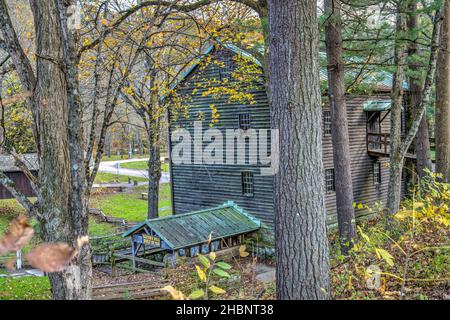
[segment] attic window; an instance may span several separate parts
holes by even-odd
[[[250,114],[248,113],[241,113],[243,114],[239,114],[239,128],[243,130],[247,130],[250,129]]]
[[[331,112],[329,111],[324,111],[323,114],[323,126],[324,134],[326,135],[330,135],[331,133]]]
[[[325,172],[325,186],[326,192],[330,192],[335,191],[335,176],[334,169],[326,169]]]
[[[226,79],[226,80],[230,80],[231,78],[232,66],[232,62],[230,59],[227,59],[223,60],[223,66],[220,66],[219,69],[219,79],[221,82]]]
[[[254,194],[254,181],[253,172],[248,171],[244,171],[241,173],[242,185],[242,194],[247,197],[252,197]]]

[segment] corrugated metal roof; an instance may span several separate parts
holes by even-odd
[[[0,171],[3,172],[21,172],[22,170],[15,165],[15,160],[13,156],[9,155],[0,155]],[[23,161],[28,167],[31,171],[37,171],[39,167],[37,154],[32,153],[34,154],[25,154],[21,155]]]
[[[361,76],[359,68],[352,68],[354,69],[346,68],[346,77],[354,75],[356,77],[358,74],[361,78],[361,83],[367,85],[374,85],[378,90],[389,91],[392,85],[393,77],[389,72],[379,70],[366,70]],[[225,43],[219,42],[219,43],[210,45],[205,48],[201,56],[194,60],[171,86],[172,90],[176,88],[196,67],[206,56],[212,52],[213,48],[217,45],[228,49],[235,53],[244,57],[252,61],[262,68],[262,65],[260,61],[250,53],[231,43]],[[320,70],[320,79],[323,81],[328,81],[327,68],[322,66]],[[320,52],[319,54],[322,62],[326,57],[326,52]],[[408,84],[405,80],[402,88],[408,89]],[[165,96],[160,99],[164,100]]]
[[[124,233],[123,237],[129,236],[147,227],[157,234],[168,246],[175,250],[207,242],[210,235],[213,241],[223,238],[255,231],[259,229],[261,225],[260,221],[250,215],[243,209],[238,206],[232,201],[229,201],[218,207],[183,214],[148,220],[140,224]]]

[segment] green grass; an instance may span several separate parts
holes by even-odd
[[[97,173],[96,177],[94,182],[99,184],[106,183],[114,183],[119,182],[124,183],[128,183],[128,178],[131,178],[132,181],[135,180],[139,182],[143,182],[148,181],[148,179],[144,177],[132,177],[121,175],[114,174],[110,173]]]
[[[120,166],[123,168],[139,170],[146,170],[148,169],[148,165],[147,161],[135,161],[137,162],[122,163]],[[169,170],[169,164],[167,163],[161,163],[161,168],[162,172],[168,172]]]
[[[50,285],[48,277],[41,277],[28,276],[24,277],[16,278],[12,278],[0,277],[0,300],[47,300],[51,299]]]
[[[146,192],[146,186],[141,187],[135,188],[133,193],[125,193],[97,196],[91,200],[91,206],[100,209],[107,215],[125,219],[131,221],[144,221],[147,217],[147,200],[141,200],[141,193]],[[159,214],[161,216],[171,215],[171,207],[170,184],[166,183],[160,185]]]
[[[102,223],[96,222],[94,218],[90,216],[89,220],[89,224],[88,231],[90,237],[97,237],[102,236],[111,235],[116,233],[116,229],[114,225],[106,223]]]

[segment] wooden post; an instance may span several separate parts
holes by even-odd
[[[17,260],[16,261],[17,270],[21,270],[22,268],[22,251],[20,250],[19,249],[16,253]]]
[[[132,242],[131,246],[132,245],[131,249],[132,257],[132,263],[133,271],[134,273],[136,268],[135,253],[135,244],[133,239],[132,237]]]
[[[110,252],[111,269],[111,276],[114,277],[116,276],[116,264],[114,252],[114,250],[113,248]]]
[[[387,153],[387,134],[384,134],[384,149],[386,155]]]

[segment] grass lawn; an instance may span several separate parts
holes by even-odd
[[[148,169],[148,165],[147,161],[135,161],[137,162],[122,163],[120,166],[123,168],[141,170],[146,170]],[[162,162],[161,167],[162,172],[168,172],[169,170],[169,164],[167,163],[163,163]]]
[[[48,277],[43,277],[25,276],[27,277],[13,278],[8,278],[4,277],[0,278],[0,300],[47,300],[51,299],[50,285]]]
[[[95,182],[96,183],[100,184],[105,183],[115,183],[117,182],[128,183],[128,178],[131,178],[132,181],[135,180],[139,182],[143,182],[148,181],[148,179],[144,177],[132,177],[110,173],[100,173],[100,172],[96,175]]]
[[[18,203],[15,199],[9,199],[7,200],[0,200],[0,235],[3,235],[7,229],[12,219],[21,213],[24,213],[24,210]],[[89,236],[102,236],[115,233],[115,229],[113,225],[108,224],[104,223],[97,223],[94,218],[90,218],[89,225]],[[40,242],[40,241],[36,236],[32,241],[32,243],[25,246],[23,251],[28,252],[33,244]],[[37,222],[32,219],[31,224],[36,230]]]
[[[141,200],[141,193],[146,192],[146,186],[142,186],[134,189],[134,193],[123,193],[107,195],[100,195],[91,199],[91,206],[102,210],[107,215],[126,219],[130,221],[144,221],[147,217],[147,200]],[[166,183],[160,185],[159,214],[161,216],[171,215],[171,207],[170,184]]]

